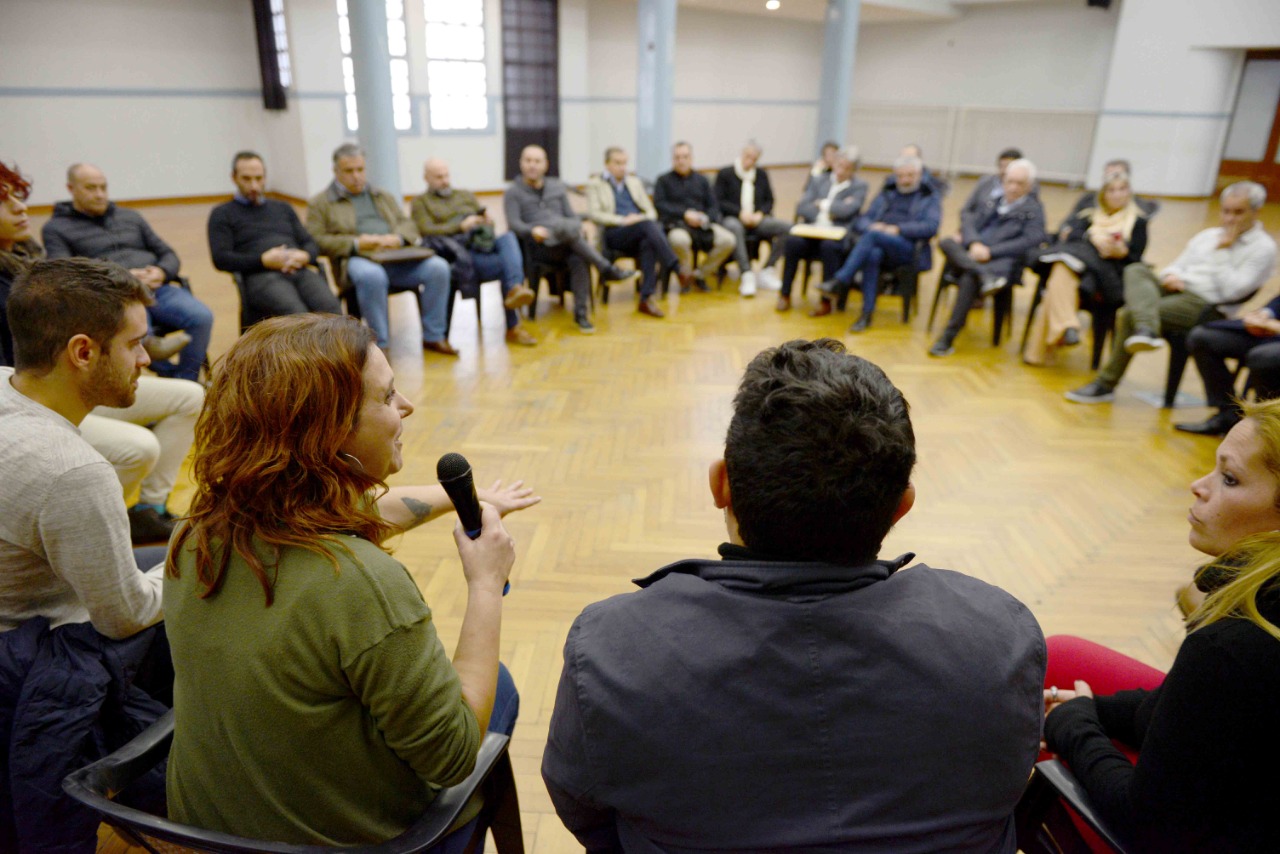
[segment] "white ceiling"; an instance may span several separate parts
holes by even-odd
[[[936,20],[954,17],[961,13],[961,7],[986,3],[1032,3],[1055,2],[1055,0],[862,0],[860,22],[865,23]],[[781,8],[775,11],[765,10],[765,0],[678,0],[682,6],[739,14],[747,14],[822,22],[828,0],[780,0]]]

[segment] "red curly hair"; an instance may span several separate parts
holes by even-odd
[[[353,318],[326,314],[300,314],[269,319],[256,324],[237,341],[216,366],[196,428],[192,469],[197,494],[167,558],[167,572],[177,578],[176,556],[184,547],[193,548],[201,599],[218,593],[233,551],[243,559],[263,587],[268,607],[273,599],[274,571],[281,548],[298,547],[327,556],[338,570],[337,560],[322,544],[342,544],[337,534],[353,534],[379,545],[396,531],[372,509],[369,495],[387,484],[339,457],[339,448],[356,427],[364,394],[363,372],[370,347],[376,343],[373,333]],[[260,557],[264,543],[273,559],[269,568]]]
[[[32,188],[30,182],[23,178],[16,166],[10,168],[0,161],[0,202],[5,202],[11,195],[22,201],[26,201],[30,194]]]

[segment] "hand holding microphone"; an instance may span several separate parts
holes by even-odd
[[[503,596],[510,590],[508,578],[515,559],[514,542],[503,526],[499,512],[488,504],[482,509],[476,493],[470,464],[458,453],[449,453],[440,458],[437,467],[437,474],[441,484],[454,506],[459,520],[454,533],[467,582],[481,582],[492,579],[503,581]]]

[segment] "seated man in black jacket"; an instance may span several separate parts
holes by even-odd
[[[769,290],[780,290],[781,283],[773,267],[781,255],[780,238],[789,232],[789,224],[772,216],[774,201],[767,171],[757,164],[763,149],[752,140],[743,149],[738,159],[731,165],[720,170],[715,181],[715,191],[719,208],[724,216],[723,225],[736,236],[735,256],[740,272],[740,293],[747,297],[753,296],[758,285]],[[768,253],[761,267],[759,283],[753,268],[756,259],[749,256],[747,240],[753,236],[768,244]]]
[[[107,180],[104,174],[91,164],[79,163],[68,168],[67,185],[73,200],[56,203],[52,218],[43,226],[42,237],[48,257],[52,259],[80,256],[119,263],[151,289],[155,302],[146,310],[151,323],[187,333],[190,340],[179,352],[176,367],[164,361],[152,361],[151,370],[161,376],[197,380],[205,360],[213,323],[213,312],[180,284],[179,273],[180,261],[173,249],[155,233],[140,214],[130,209],[118,207],[109,200]]]
[[[698,290],[707,290],[706,280],[718,274],[720,266],[734,250],[736,243],[735,235],[722,224],[723,217],[709,179],[693,170],[691,145],[686,142],[677,142],[672,151],[673,169],[658,177],[655,185],[654,200],[659,217],[683,270],[693,269],[694,251],[706,252],[704,263],[693,272]]]
[[[914,555],[878,559],[883,539],[914,502],[915,441],[906,400],[879,368],[827,339],[789,342],[754,357],[736,395],[723,456],[709,470],[710,497],[724,514],[728,542],[718,547],[722,560],[688,559],[669,565],[638,582],[641,589],[588,606],[570,630],[541,772],[560,818],[589,851],[691,852],[715,849],[734,852],[938,850],[1013,851],[1015,844],[1013,813],[1038,751],[1046,654],[1043,636],[1031,612],[1008,593],[969,576],[910,563]]]
[[[1218,436],[1227,434],[1242,418],[1239,408],[1233,400],[1236,375],[1227,367],[1226,359],[1234,359],[1240,367],[1248,369],[1247,382],[1259,401],[1280,397],[1280,297],[1276,297],[1263,307],[1249,312],[1235,320],[1216,320],[1194,327],[1186,338],[1187,350],[1194,359],[1205,388],[1208,405],[1217,409],[1216,413],[1202,422],[1175,423],[1175,429],[1192,434]]]
[[[237,189],[234,200],[212,209],[208,225],[208,236],[212,259],[218,269],[243,276],[245,298],[259,318],[306,312],[341,313],[340,303],[323,276],[313,267],[319,256],[318,246],[289,204],[265,198],[265,166],[261,157],[252,151],[241,151],[234,155],[232,177]]]
[[[963,326],[974,301],[979,295],[986,296],[1014,284],[1022,269],[1028,250],[1042,242],[1045,236],[1043,207],[1032,191],[1036,175],[1034,165],[1025,158],[1009,163],[1002,181],[1003,193],[998,197],[988,197],[977,209],[962,218],[962,241],[943,238],[939,245],[949,264],[960,270],[961,274],[951,317],[941,336],[929,350],[930,356],[941,357],[954,353],[953,341]]]

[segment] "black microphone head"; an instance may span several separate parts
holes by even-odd
[[[447,453],[440,458],[437,464],[437,479],[442,482],[451,481],[470,474],[471,468],[466,458],[457,453]]]

